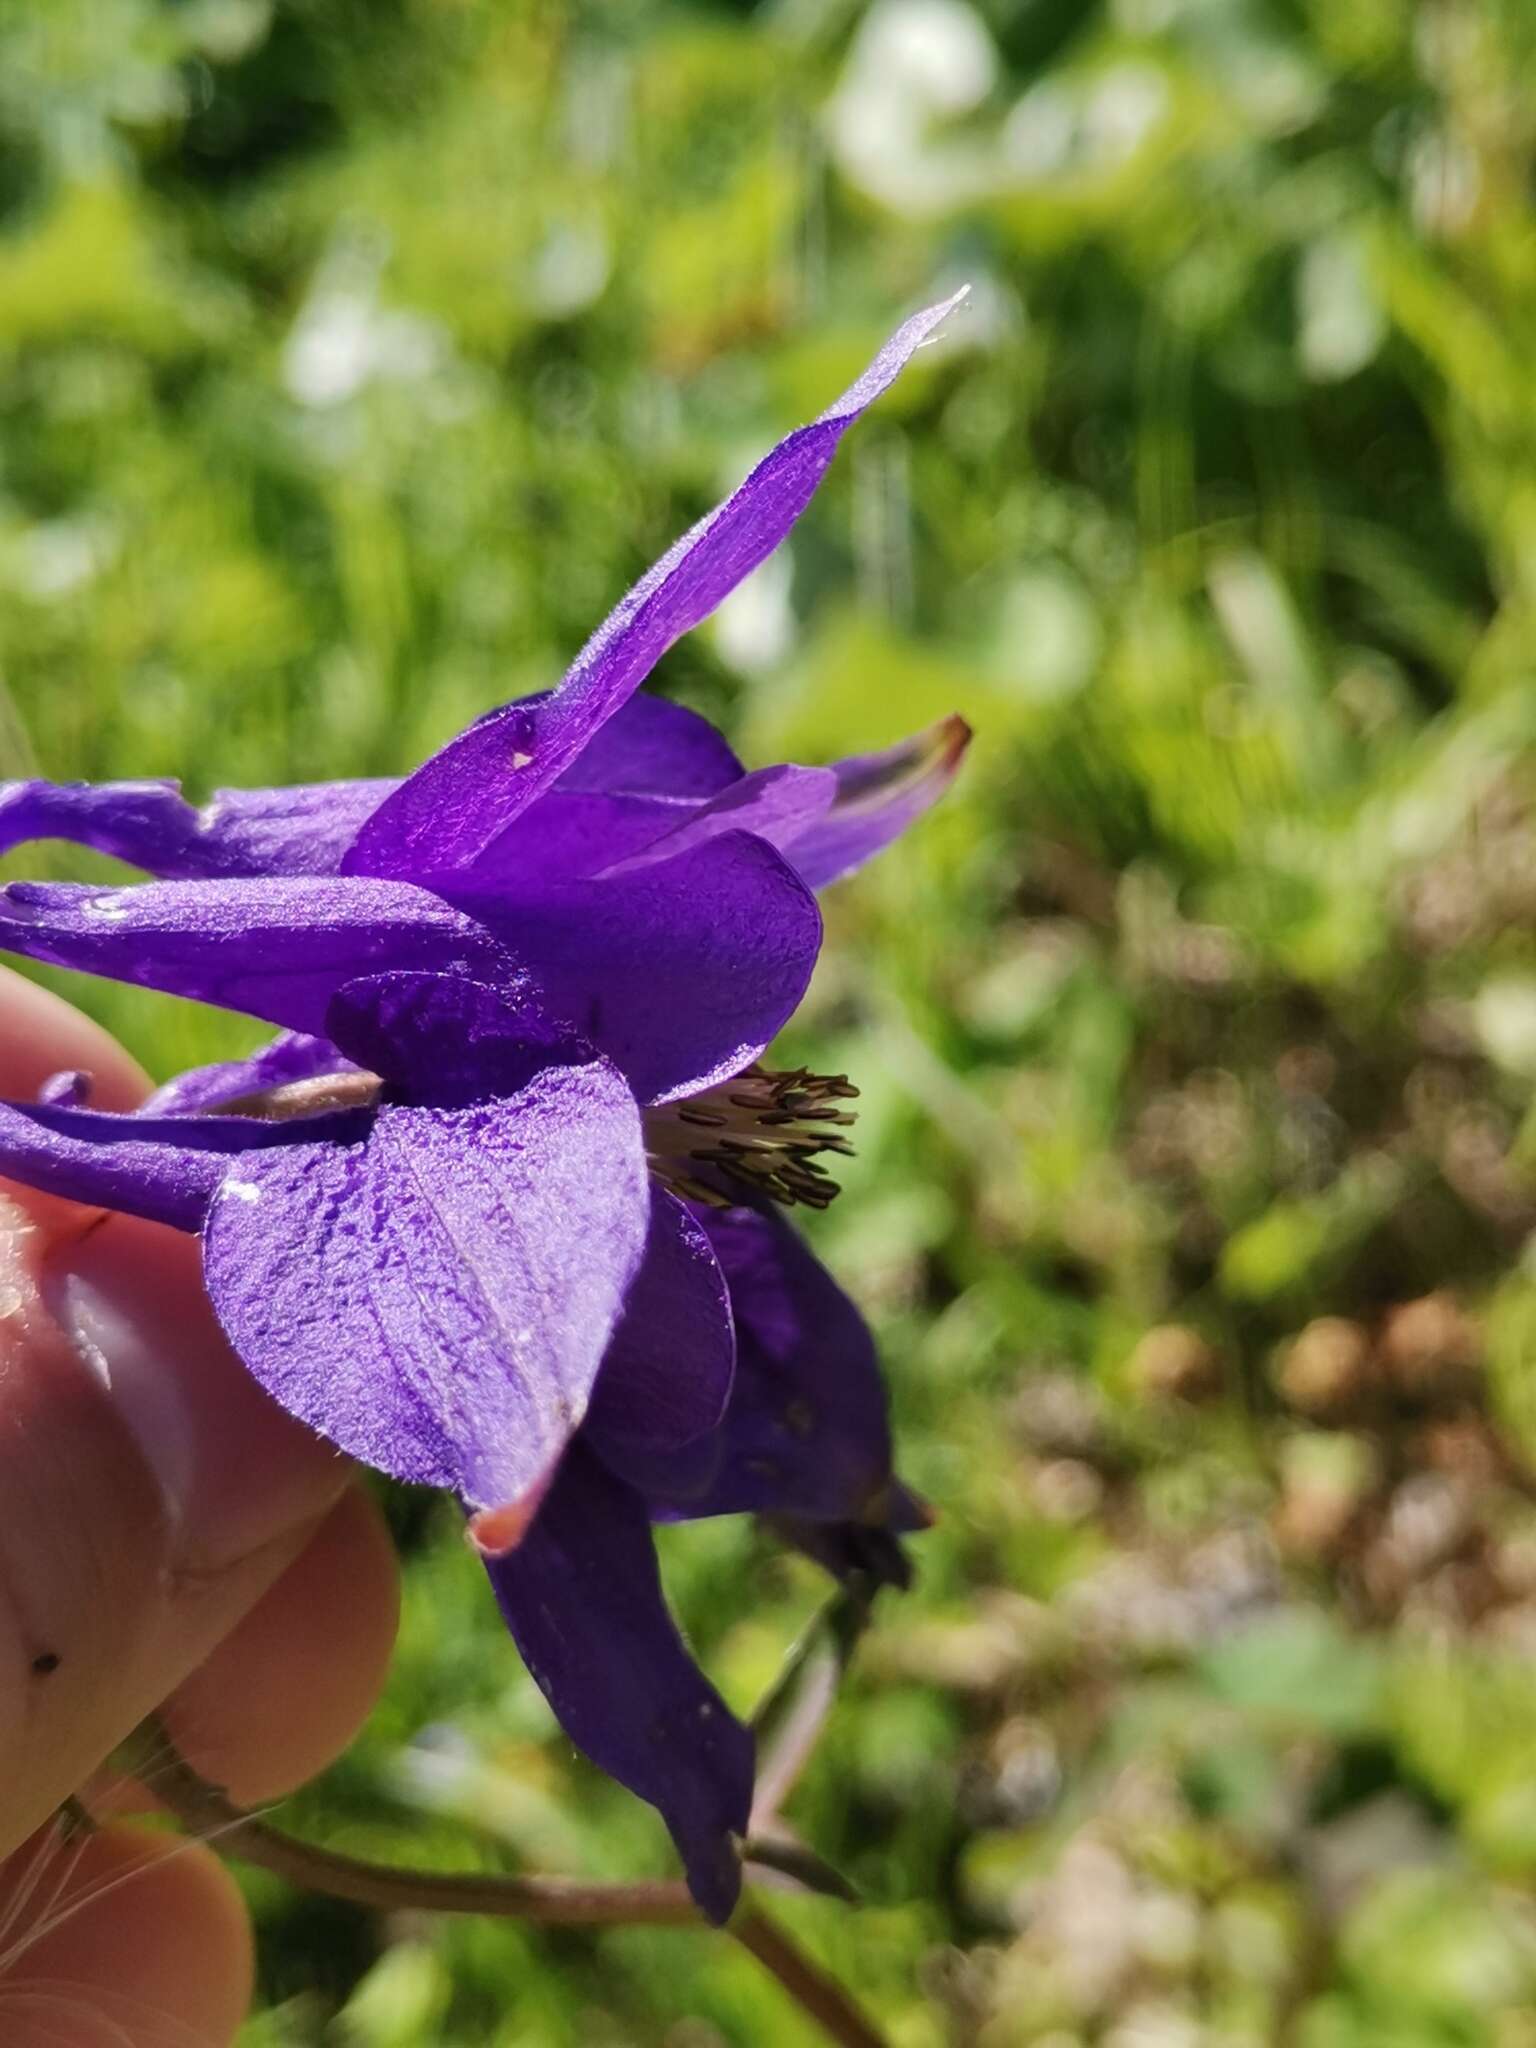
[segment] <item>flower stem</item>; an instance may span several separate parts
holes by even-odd
[[[747,1907],[737,1913],[727,1931],[769,1971],[808,2017],[817,2023],[838,2048],[885,2048],[884,2039],[871,2025],[840,1985],[813,1963],[796,1947],[782,1928],[753,1907]]]
[[[220,1848],[302,1887],[383,1911],[414,1910],[517,1918],[547,1925],[688,1925],[699,1917],[685,1886],[673,1880],[626,1884],[595,1884],[561,1878],[500,1875],[462,1875],[377,1864],[301,1841],[238,1807],[175,1754],[155,1777],[154,1791],[191,1832],[200,1838],[217,1838]]]
[[[509,1917],[544,1925],[697,1925],[699,1914],[683,1883],[664,1880],[627,1884],[596,1884],[563,1878],[498,1875],[460,1875],[377,1864],[304,1842],[237,1806],[186,1763],[161,1729],[155,1729],[156,1794],[191,1833],[300,1887],[375,1909]],[[840,1987],[799,1951],[784,1931],[754,1907],[743,1906],[726,1931],[750,1953],[839,2048],[883,2048],[882,2040]]]

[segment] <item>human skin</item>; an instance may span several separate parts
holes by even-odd
[[[269,1799],[305,1780],[344,1748],[381,1687],[398,1620],[398,1580],[386,1532],[346,1461],[257,1390],[225,1342],[202,1292],[196,1241],[166,1228],[0,1183],[0,2035],[10,2048],[150,2048],[174,2040],[218,2048],[232,2039],[250,2000],[252,1943],[236,1889],[211,1851],[113,1822],[76,1847],[61,1845],[52,1816],[148,1714],[157,1711],[192,1764],[243,1803]],[[149,1089],[145,1075],[103,1031],[59,999],[0,969],[0,1095],[26,1099],[51,1072],[77,1068],[91,1073],[93,1106],[129,1110]]]

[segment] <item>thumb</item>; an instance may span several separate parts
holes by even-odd
[[[0,1855],[23,1839],[228,1633],[292,1559],[342,1490],[348,1468],[333,1450],[278,1410],[248,1377],[224,1340],[203,1294],[196,1242],[164,1227],[46,1199],[0,1182],[0,1752],[8,1763],[0,1789]],[[0,1094],[29,1095],[44,1069],[79,1065],[97,1076],[96,1100],[132,1100],[143,1081],[111,1040],[58,1000],[10,975],[0,978]]]

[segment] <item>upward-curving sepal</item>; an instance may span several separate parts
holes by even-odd
[[[344,864],[350,873],[404,876],[465,866],[576,761],[677,639],[705,618],[784,539],[814,495],[845,431],[886,388],[963,295],[959,295],[909,318],[850,389],[816,420],[784,438],[725,501],[681,538],[629,592],[586,644],[557,688],[542,701],[511,705],[471,726],[409,777],[364,824]]]
[[[954,714],[891,748],[843,760],[835,766],[836,793],[829,805],[779,844],[809,886],[818,889],[849,873],[880,852],[944,795],[959,769],[972,734],[966,720]]]

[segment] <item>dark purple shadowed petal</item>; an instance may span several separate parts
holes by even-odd
[[[519,979],[514,965],[489,935],[436,897],[402,883],[317,878],[149,883],[122,888],[16,882],[0,890],[0,949],[239,1010],[303,1033],[322,1032],[327,1004],[338,985],[362,973],[399,966],[480,974],[497,983]]]
[[[638,1113],[624,1080],[604,1061],[536,1070],[516,1092],[457,1107],[381,1105],[364,1144],[294,1145],[251,1155],[223,1182],[205,1230],[205,1269],[212,1302],[247,1368],[277,1401],[347,1451],[395,1477],[449,1487],[476,1507],[499,1508],[534,1497],[585,1412],[592,1385],[646,1240],[649,1200]]]
[[[892,748],[836,763],[837,793],[829,809],[794,834],[777,842],[808,884],[817,889],[849,873],[884,848],[945,794],[957,771],[971,737],[969,725],[953,715]]]
[[[355,1070],[353,1064],[327,1039],[299,1032],[285,1032],[246,1059],[222,1062],[188,1070],[159,1087],[145,1102],[140,1113],[174,1116],[212,1109],[225,1102],[292,1083]]]
[[[699,1214],[728,1280],[737,1335],[737,1363],[732,1395],[719,1435],[718,1462],[711,1471],[700,1446],[689,1446],[666,1471],[658,1459],[647,1474],[647,1493],[661,1510],[682,1519],[744,1511],[796,1515],[818,1520],[883,1522],[889,1501],[891,1450],[886,1398],[872,1339],[857,1309],[790,1227],[776,1216],[734,1208]]]
[[[345,782],[266,789],[219,791],[201,811],[186,801],[173,781],[147,781],[104,784],[57,784],[37,780],[0,784],[0,853],[30,840],[59,839],[87,846],[168,879],[205,879],[272,874],[334,873],[346,848],[378,803],[398,785],[391,782]]]
[[[200,1229],[215,1192],[233,1159],[288,1138],[283,1128],[246,1117],[176,1119],[92,1111],[40,1104],[0,1103],[0,1174],[47,1193],[148,1218],[192,1233]],[[355,1128],[348,1120],[324,1118],[321,1128],[331,1134]]]
[[[541,702],[513,704],[470,727],[408,778],[363,827],[343,866],[349,872],[399,876],[464,866],[575,762],[674,642],[708,615],[786,536],[814,494],[846,429],[888,385],[955,303],[958,296],[909,318],[850,389],[813,423],[786,436],[726,501],[675,543],[619,604],[588,642],[556,690]]]
[[[644,1504],[578,1443],[569,1454],[520,1548],[487,1564],[496,1598],[526,1664],[569,1737],[596,1765],[660,1810],[682,1857],[691,1891],[702,1911],[718,1925],[730,1917],[741,1889],[737,1843],[748,1825],[755,1764],[753,1740],[695,1665],[664,1604]]]
[[[731,1389],[735,1347],[728,1288],[706,1234],[682,1203],[653,1183],[650,1226],[645,1257],[628,1293],[622,1318],[608,1347],[583,1430],[584,1438],[615,1471],[626,1477],[631,1460],[643,1461],[657,1448],[667,1453],[714,1430],[722,1418]]]
[[[544,1067],[588,1064],[598,1059],[593,1047],[549,1014],[526,981],[495,987],[460,976],[400,971],[358,978],[340,989],[327,1012],[327,1034],[359,1066],[400,1085],[414,1102],[437,1106],[464,1105],[492,1095],[515,1095]]]
[[[786,862],[763,841],[733,832],[703,847],[621,877],[519,889],[436,875],[425,880],[506,942],[537,978],[553,1010],[619,1065],[644,1102],[684,1095],[733,1074],[755,1059],[794,1011],[809,980],[820,944],[821,922],[815,900]]]
[[[903,1591],[911,1585],[913,1575],[910,1562],[896,1532],[887,1525],[876,1526],[865,1522],[831,1522],[788,1516],[770,1516],[769,1525],[780,1540],[801,1551],[846,1586],[874,1590],[886,1585]]]
[[[743,775],[743,766],[722,735],[705,718],[681,705],[656,696],[639,694],[622,703],[557,779],[557,790],[677,798],[709,798]]]

